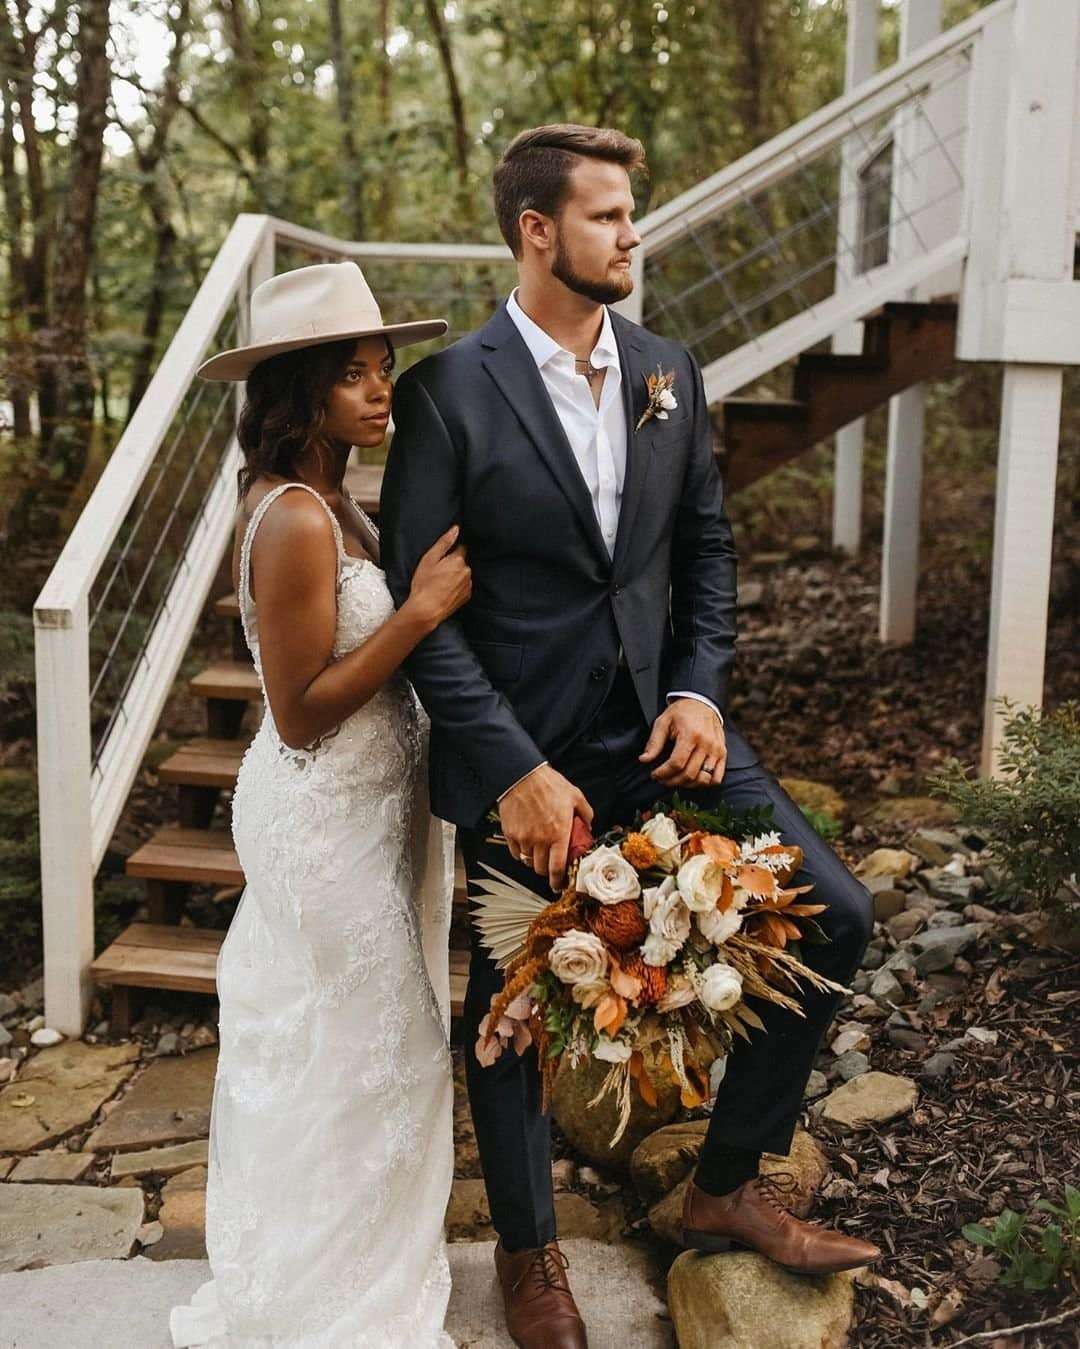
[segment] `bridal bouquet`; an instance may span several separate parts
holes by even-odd
[[[646,1065],[677,1082],[685,1107],[700,1105],[710,1097],[710,1065],[763,1023],[745,999],[749,995],[803,1014],[796,995],[800,979],[818,989],[845,990],[801,963],[798,944],[828,940],[813,918],[826,907],[800,900],[811,887],[789,885],[803,860],[800,848],[782,844],[776,832],[757,832],[769,810],[706,812],[677,798],[666,811],[646,812],[628,828],[614,828],[596,841],[581,820],[575,820],[566,885],[561,896],[550,902],[489,866],[475,915],[482,941],[507,976],[481,1025],[476,1051],[479,1062],[490,1066],[510,1043],[519,1052],[535,1043],[542,1066],[544,1109],[548,1107],[554,1076],[564,1055],[574,1069],[592,1058],[611,1065],[591,1106],[614,1091],[620,1111],[614,1146],[629,1123],[634,1085],[645,1103],[657,1103],[656,1085]]]

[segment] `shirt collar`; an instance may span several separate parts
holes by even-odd
[[[506,310],[525,342],[538,368],[542,369],[558,355],[563,354],[572,357],[559,343],[529,317],[519,305],[516,288],[506,300]],[[602,327],[591,356],[593,363],[596,367],[611,366],[618,368],[618,351],[609,309],[604,305]]]

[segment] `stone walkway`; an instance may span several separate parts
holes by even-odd
[[[138,1258],[125,1261],[98,1260],[0,1276],[0,1347],[8,1349],[171,1349],[167,1326],[169,1308],[187,1300],[209,1273],[204,1261],[178,1260],[155,1262]],[[578,1287],[589,1291],[583,1305],[592,1349],[673,1349],[674,1341],[663,1303],[650,1291],[643,1256],[625,1245],[617,1251],[597,1241],[571,1240],[565,1243]],[[462,1349],[513,1349],[512,1343],[501,1330],[492,1260],[493,1243],[482,1242],[451,1245],[453,1291],[447,1327]]]

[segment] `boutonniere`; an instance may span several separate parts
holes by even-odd
[[[666,420],[670,411],[678,409],[678,403],[674,395],[675,371],[671,370],[664,372],[658,364],[656,373],[644,375],[648,393],[648,400],[645,408],[635,427],[635,432],[640,430],[647,421],[654,417],[660,420]]]

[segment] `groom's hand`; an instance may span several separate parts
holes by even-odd
[[[547,876],[552,890],[558,892],[564,883],[571,831],[575,813],[591,824],[594,813],[587,800],[576,786],[546,763],[537,768],[503,796],[499,804],[501,826],[512,856],[541,876]]]
[[[652,773],[653,778],[666,786],[713,786],[723,779],[727,753],[725,733],[720,719],[710,707],[695,698],[675,699],[656,720],[644,750],[639,757],[642,763],[654,762],[669,742],[673,742],[671,753]]]

